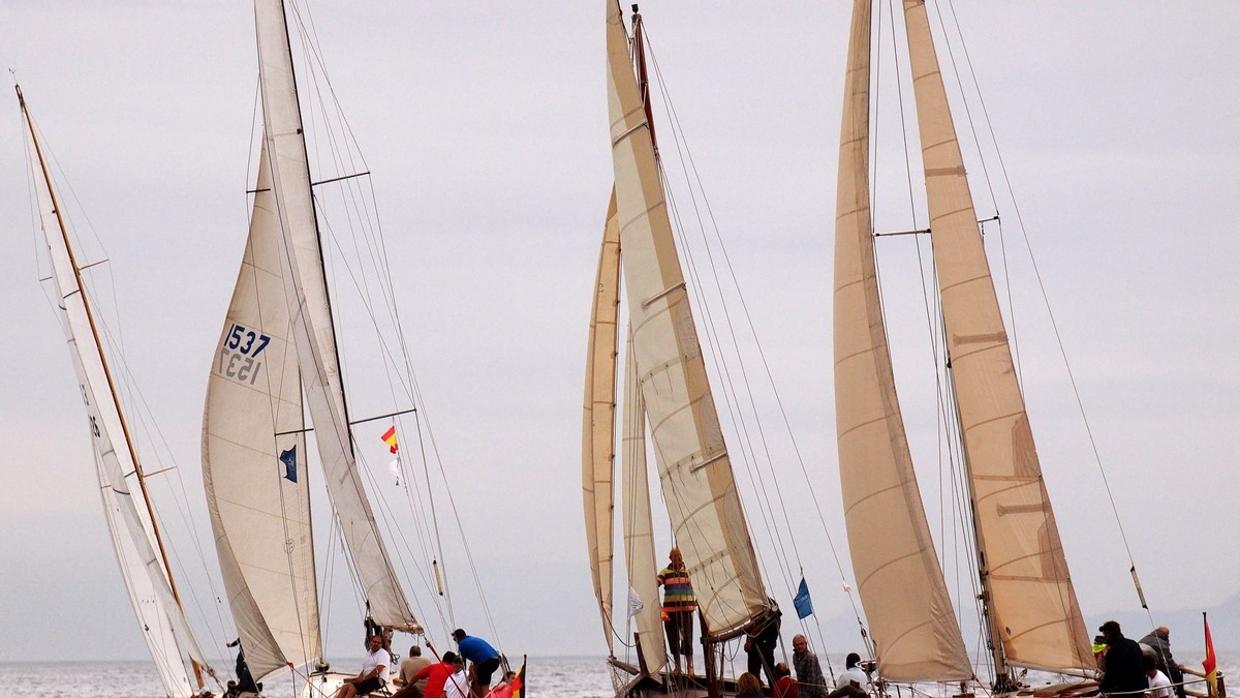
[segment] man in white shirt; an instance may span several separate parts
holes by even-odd
[[[368,643],[369,652],[364,662],[362,670],[355,678],[345,680],[334,698],[354,698],[358,696],[364,696],[380,689],[388,680],[389,669],[391,665],[391,656],[383,646],[383,639],[381,635],[374,635],[369,638]]]
[[[469,698],[470,684],[463,665],[459,665],[458,671],[450,676],[444,685],[444,698]]]
[[[858,666],[861,658],[857,653],[849,653],[846,658],[846,669],[839,675],[836,685],[837,689],[843,688],[851,684],[855,684],[859,688],[868,692],[870,688],[869,678],[862,669]]]
[[[1174,698],[1173,691],[1170,679],[1161,671],[1156,668],[1156,658],[1148,654],[1144,657],[1147,679],[1148,677],[1149,688],[1145,695],[1149,698]]]

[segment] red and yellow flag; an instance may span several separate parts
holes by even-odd
[[[1218,695],[1217,676],[1217,662],[1208,620],[1205,613],[1203,612],[1204,635],[1206,651],[1206,655],[1203,661],[1203,668],[1208,686],[1208,695],[1212,698],[1216,698]]]
[[[381,439],[384,442],[389,446],[389,449],[392,454],[397,454],[399,450],[396,428],[393,424],[387,431],[382,434]]]

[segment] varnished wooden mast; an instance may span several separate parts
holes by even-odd
[[[152,532],[161,556],[167,578],[174,600],[184,610],[183,604],[176,585],[167,551],[165,547],[146,483],[144,473],[123,411],[117,394],[115,382],[102,345],[79,266],[76,261],[72,245],[63,217],[60,204],[20,86],[15,84],[16,93],[47,188],[53,209],[90,327],[113,402],[116,407],[125,442],[135,468],[135,473],[152,528]],[[190,658],[198,687],[203,689],[204,685],[201,668],[197,661]]]

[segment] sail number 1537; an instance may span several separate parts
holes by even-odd
[[[262,364],[258,359],[271,340],[270,336],[245,327],[234,322],[227,334],[221,347],[219,371],[226,377],[248,384],[254,384]]]

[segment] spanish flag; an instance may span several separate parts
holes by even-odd
[[[398,453],[399,449],[398,441],[396,432],[396,428],[393,424],[387,431],[382,434],[381,439],[383,441],[388,445],[391,453],[396,454]]]
[[[1217,677],[1218,677],[1216,656],[1212,641],[1212,638],[1206,615],[1203,611],[1204,634],[1206,651],[1206,655],[1203,661],[1203,669],[1208,686],[1208,694],[1210,698],[1215,698],[1219,695],[1218,690]]]

